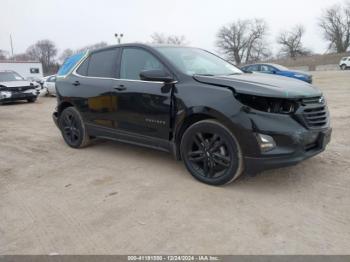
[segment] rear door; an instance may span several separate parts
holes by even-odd
[[[127,132],[131,134],[169,140],[170,122],[171,92],[172,87],[161,82],[143,81],[140,80],[140,71],[145,70],[160,69],[167,70],[158,58],[147,50],[139,47],[126,47],[122,49],[119,79],[112,81],[114,102],[114,107],[117,113],[113,115],[115,126],[118,131]]]
[[[117,77],[118,68],[117,68],[119,52],[120,48],[111,48],[91,53],[87,59],[82,63],[75,73],[71,76],[72,87],[79,96],[75,98],[76,100],[76,105],[79,109],[84,119],[88,124],[100,127],[107,127],[114,128],[114,124],[113,117],[116,110],[113,94],[111,91],[112,85],[112,79]]]

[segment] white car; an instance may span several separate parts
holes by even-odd
[[[342,70],[346,70],[346,69],[350,68],[350,57],[343,57],[340,62],[339,65]]]
[[[56,96],[56,75],[51,75],[53,76],[48,76],[45,80],[43,84],[44,89],[46,89],[47,93],[47,95]]]
[[[7,102],[11,102],[21,100],[25,100],[31,103],[35,102],[40,92],[40,87],[38,83],[25,80],[24,78],[14,71],[8,70],[0,70],[0,104],[3,104]]]

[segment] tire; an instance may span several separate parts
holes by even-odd
[[[189,127],[182,136],[180,148],[181,156],[187,169],[192,175],[196,179],[204,183],[217,186],[227,184],[237,179],[243,172],[243,159],[240,147],[236,138],[225,126],[214,120],[204,120],[196,123]]]
[[[60,114],[58,122],[59,128],[65,141],[70,147],[75,148],[81,148],[85,147],[90,144],[90,139],[85,127],[84,123],[79,112],[73,107],[69,107],[64,109],[62,113]]]
[[[348,67],[344,64],[341,65],[341,70],[346,70],[347,68]]]
[[[28,104],[29,103],[33,103],[36,102],[37,98],[29,98],[31,99],[27,99]]]

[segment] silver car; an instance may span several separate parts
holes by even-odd
[[[47,91],[47,95],[56,96],[56,75],[52,75],[47,77],[43,84],[44,89]]]

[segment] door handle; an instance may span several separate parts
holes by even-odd
[[[123,91],[127,89],[124,85],[119,85],[115,87],[114,88],[114,89],[119,91]]]
[[[81,85],[80,84],[80,82],[78,81],[74,81],[72,84],[72,85],[77,86]]]

